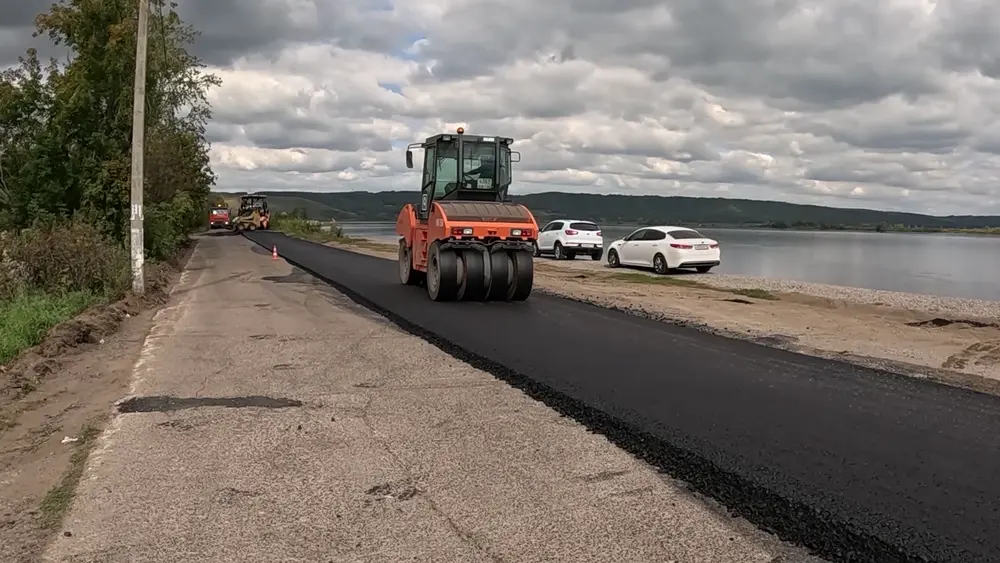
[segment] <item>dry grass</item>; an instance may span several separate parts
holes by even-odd
[[[99,421],[93,421],[83,427],[77,437],[78,441],[74,445],[74,452],[70,459],[70,466],[64,474],[58,485],[50,489],[42,501],[39,508],[43,527],[51,530],[59,527],[75,496],[77,486],[82,476],[87,459],[96,439],[100,434]]]

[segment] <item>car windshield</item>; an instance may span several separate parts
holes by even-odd
[[[596,224],[589,222],[574,222],[570,224],[569,228],[574,230],[581,231],[599,231],[600,229]]]
[[[676,240],[705,238],[703,235],[693,230],[672,230],[674,231],[669,231],[669,235]]]

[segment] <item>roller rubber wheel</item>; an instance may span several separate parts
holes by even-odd
[[[406,245],[405,240],[400,240],[399,244],[398,257],[399,275],[401,283],[405,285],[418,285],[423,281],[424,273],[413,268],[411,249]]]
[[[450,301],[455,299],[459,288],[458,269],[458,257],[454,251],[440,249],[440,243],[436,241],[431,244],[428,254],[427,285],[428,296],[435,301]]]
[[[461,254],[461,262],[458,266],[462,269],[461,281],[457,295],[457,300],[472,301],[480,301],[485,299],[487,295],[487,283],[484,254],[480,251],[472,250],[464,250]]]
[[[531,293],[533,284],[533,260],[531,255],[527,252],[514,252],[506,253],[509,257],[512,267],[512,273],[513,282],[508,288],[507,300],[512,301],[523,301],[527,299]]]
[[[512,267],[510,261],[506,252],[488,252],[489,262],[487,265],[489,276],[487,294],[487,300],[506,300],[508,293],[509,284],[511,280]]]

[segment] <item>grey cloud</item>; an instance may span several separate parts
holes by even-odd
[[[600,14],[582,10],[578,2],[558,0],[543,3],[515,0],[508,2],[461,3],[445,13],[431,35],[425,54],[438,62],[433,74],[440,79],[487,75],[502,63],[571,47],[576,58],[599,61],[631,59],[649,68],[651,59],[669,60],[669,74],[687,77],[719,88],[762,96],[798,98],[812,103],[848,105],[876,99],[895,92],[932,93],[940,89],[933,70],[940,66],[926,47],[914,41],[914,22],[905,14],[879,3],[867,3],[748,0],[674,0],[666,2],[619,2],[603,4]],[[940,32],[941,36],[961,31],[960,23],[951,21],[951,28]],[[476,18],[475,14],[496,8],[492,18]],[[668,72],[661,64],[660,75]]]
[[[226,64],[234,59],[251,53],[272,52],[293,44],[316,42],[332,42],[342,47],[383,52],[405,47],[404,36],[420,30],[410,21],[383,7],[389,2],[378,0],[317,0],[310,2],[298,2],[291,0],[268,2],[257,0],[202,0],[182,3],[178,10],[183,19],[195,25],[202,32],[193,50],[207,62],[213,64]]]
[[[318,129],[299,127],[290,127],[285,124],[272,122],[270,123],[253,123],[244,127],[245,138],[256,146],[264,148],[312,148],[346,152],[352,152],[361,150],[388,151],[392,149],[390,140],[370,134],[363,134],[352,130],[344,124],[333,124],[329,127]]]
[[[1000,78],[1000,7],[996,3],[979,0],[966,0],[958,2],[943,2],[937,5],[935,13],[939,14],[943,25],[943,31],[935,40],[935,47],[945,68],[960,71],[978,70],[987,77]]]
[[[922,152],[938,154],[944,154],[952,152],[954,148],[967,142],[973,134],[973,130],[946,118],[937,118],[911,122],[900,121],[875,127],[866,127],[862,124],[816,122],[803,124],[802,130],[821,136],[826,136],[849,145],[857,147],[896,152]]]
[[[53,0],[8,0],[0,11],[0,66],[16,64],[18,57],[24,54],[27,49],[35,48],[43,60],[49,57],[65,57],[67,50],[53,46],[47,36],[33,38],[35,16],[47,11]]]
[[[6,2],[2,11],[0,11],[0,29],[15,29],[32,28],[34,24],[34,20],[37,15],[47,10],[51,4],[51,0],[19,0],[21,1]]]

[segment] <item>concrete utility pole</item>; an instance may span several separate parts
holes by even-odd
[[[131,166],[131,197],[130,242],[133,292],[139,295],[144,294],[144,217],[143,213],[144,167],[145,90],[147,59],[149,0],[139,0],[135,68],[132,143]]]

